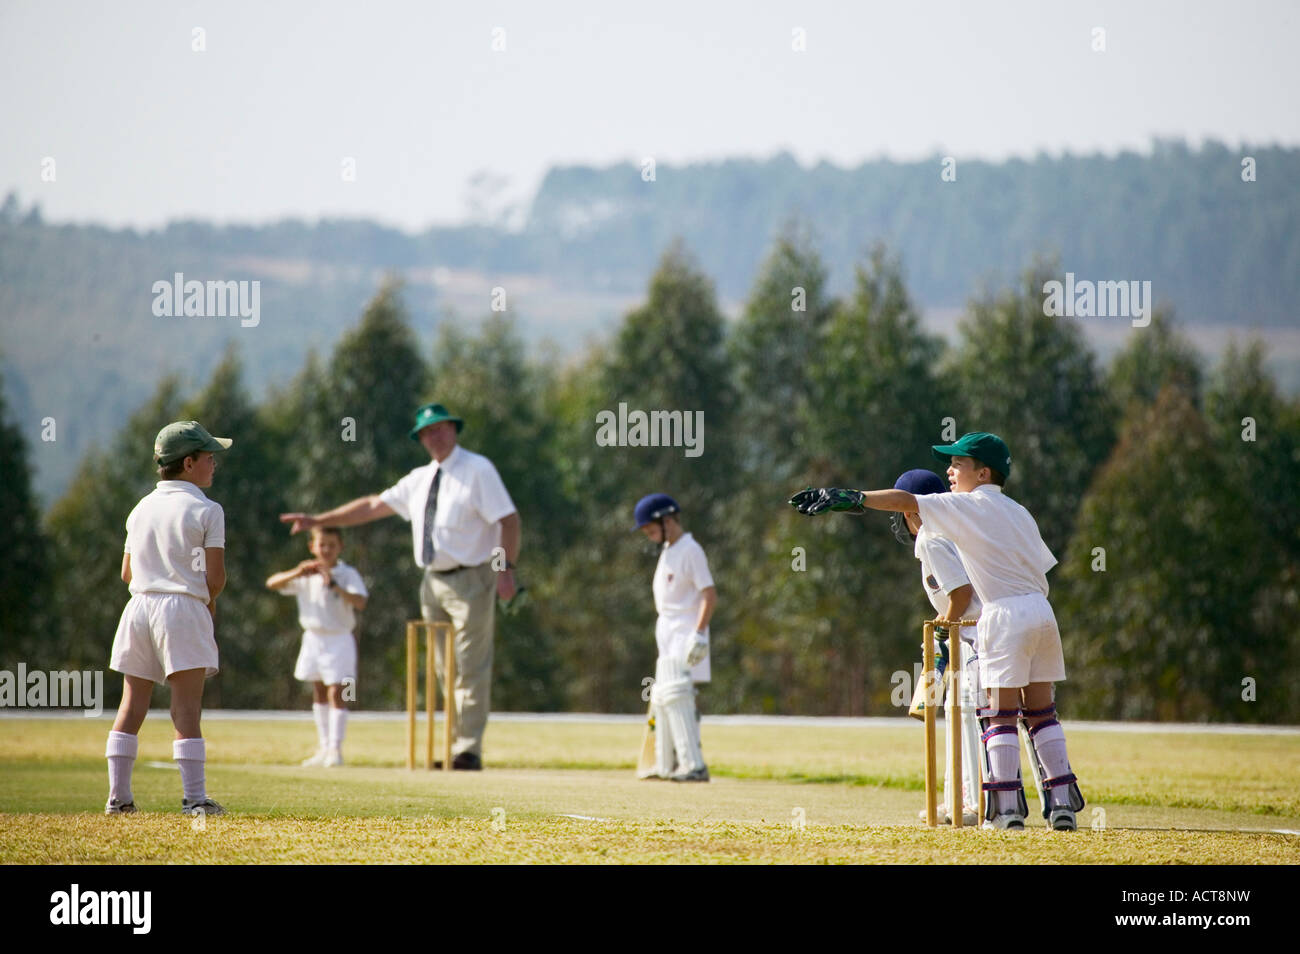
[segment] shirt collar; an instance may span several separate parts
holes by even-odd
[[[971,493],[985,491],[1001,494],[1003,492],[1003,488],[995,484],[983,484]]]
[[[930,539],[932,535],[927,525],[923,523],[919,532],[916,536],[914,543],[914,555],[919,559],[921,555],[922,544]]]
[[[675,542],[670,544],[668,548],[675,546],[691,538],[691,532],[683,532],[681,536],[679,536]]]
[[[444,470],[454,467],[461,454],[461,448],[458,443],[442,462],[435,461],[431,462],[436,465],[436,469]]]
[[[156,488],[159,492],[170,493],[187,493],[204,500],[208,499],[201,488],[189,481],[181,480],[161,480],[156,483]]]

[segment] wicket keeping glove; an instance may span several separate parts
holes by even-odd
[[[836,512],[864,513],[866,509],[862,503],[864,495],[861,491],[836,488],[815,488],[809,487],[791,497],[789,503],[801,513],[807,515],[817,515],[828,510]]]

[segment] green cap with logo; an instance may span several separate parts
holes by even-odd
[[[984,432],[971,432],[964,435],[951,445],[932,445],[932,453],[941,461],[949,463],[954,456],[971,457],[980,463],[998,471],[1005,477],[1010,475],[1011,459],[1008,447],[1002,439],[995,434]]]
[[[214,437],[196,421],[172,422],[162,429],[156,437],[154,448],[154,460],[157,465],[162,466],[178,461],[189,455],[204,451],[219,452],[228,449],[233,443],[232,439]]]
[[[413,440],[418,440],[418,433],[425,427],[444,421],[454,422],[458,435],[463,428],[463,420],[452,415],[442,404],[431,403],[422,406],[416,411],[414,427],[409,431],[409,437]]]

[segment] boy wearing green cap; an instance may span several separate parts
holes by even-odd
[[[180,769],[183,791],[182,810],[185,815],[222,815],[223,807],[207,796],[205,781],[206,746],[200,728],[203,682],[218,671],[218,653],[213,630],[216,599],[226,584],[224,510],[202,492],[213,483],[217,454],[232,446],[229,438],[215,438],[194,420],[170,424],[157,435],[153,452],[160,482],[132,510],[126,521],[127,534],[121,576],[132,594],[122,614],[113,643],[110,668],[125,676],[121,704],[106,746],[110,786],[106,815],[135,813],[130,779],[138,747],[138,731],[148,711],[154,683],[166,680],[171,689],[171,714],[174,727],[173,757]]]
[[[1077,812],[1085,805],[1067,757],[1064,731],[1055,717],[1053,684],[1066,678],[1059,632],[1049,601],[1046,573],[1058,562],[1043,542],[1034,519],[1025,508],[1001,492],[1012,464],[1007,446],[997,435],[972,431],[950,445],[932,445],[933,455],[948,464],[947,474],[953,493],[916,495],[900,490],[859,491],[834,488],[807,489],[789,501],[804,514],[838,511],[862,512],[866,509],[919,513],[924,525],[956,545],[965,571],[984,607],[976,631],[981,681],[989,694],[989,709],[981,712],[986,728],[982,738],[988,778],[983,787],[989,792],[987,818],[994,828],[1023,829],[1027,809],[1021,780],[1017,718],[1023,717],[1047,795],[1042,811],[1054,830],[1075,830]]]

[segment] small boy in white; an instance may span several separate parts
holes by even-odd
[[[271,576],[266,582],[267,588],[297,597],[300,624],[303,629],[302,645],[295,667],[295,678],[313,684],[313,712],[318,731],[318,747],[315,754],[303,762],[304,766],[336,767],[343,764],[341,749],[346,729],[347,710],[343,692],[345,682],[355,683],[357,668],[357,646],[354,633],[356,621],[354,611],[364,609],[369,595],[359,572],[339,559],[342,548],[342,534],[338,528],[317,526],[311,529],[309,548],[315,559],[302,561],[297,567]]]
[[[693,682],[707,682],[711,676],[709,654],[709,624],[716,602],[716,590],[704,551],[690,533],[684,532],[676,515],[681,509],[667,494],[651,494],[639,501],[634,510],[638,530],[662,548],[653,580],[653,594],[658,615],[655,634],[658,653],[655,682],[650,695],[655,719],[656,777],[684,782],[708,782],[709,775],[702,753]]]
[[[218,672],[218,652],[214,637],[215,602],[226,583],[224,511],[202,492],[213,484],[217,454],[230,447],[233,440],[213,437],[196,421],[174,422],[160,431],[154,444],[154,459],[160,479],[153,491],[140,500],[128,517],[121,576],[132,594],[121,615],[111,651],[110,668],[124,675],[122,700],[106,745],[110,791],[105,811],[109,816],[135,813],[131,775],[138,748],[138,732],[147,714],[154,684],[165,680],[171,688],[171,715],[175,731],[173,757],[179,767],[183,791],[182,810],[185,815],[223,815],[224,809],[207,795],[205,780],[206,749],[200,726],[204,680]]]
[[[956,546],[924,524],[918,512],[890,514],[896,538],[913,546],[913,553],[920,563],[922,586],[939,620],[978,619],[982,606],[966,574]],[[980,736],[976,710],[982,708],[974,627],[962,627],[961,632],[963,677],[961,691],[962,721],[959,732],[950,729],[947,735],[949,758],[945,759],[942,823],[952,823],[951,747],[959,737],[963,750],[963,823],[970,826],[978,823]],[[904,472],[893,487],[917,495],[948,493],[948,486],[932,471],[920,469]],[[936,666],[941,678],[949,660],[948,631],[936,627],[941,655]],[[923,719],[926,686],[918,684],[909,714]],[[926,809],[921,809],[921,817],[926,818]]]

